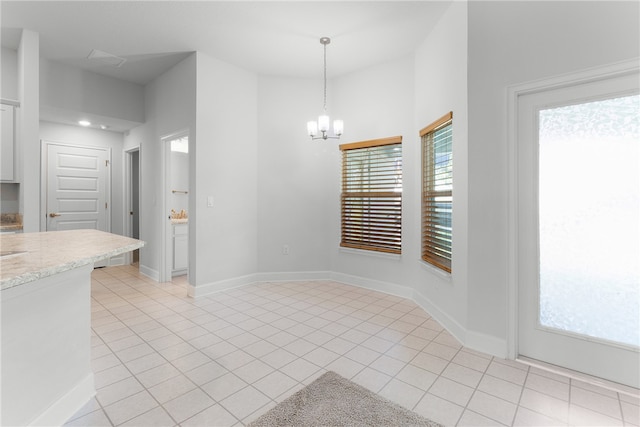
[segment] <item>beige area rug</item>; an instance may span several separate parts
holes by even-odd
[[[417,426],[441,427],[441,425],[404,408],[348,380],[333,372],[327,372],[316,380],[249,424],[249,427],[294,426],[298,427],[317,426]]]

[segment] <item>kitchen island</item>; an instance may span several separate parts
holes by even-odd
[[[95,230],[70,230],[64,231],[0,235],[1,365],[1,384],[2,396],[0,425],[61,425],[96,394],[91,367],[91,273],[94,263],[142,247],[145,242]]]

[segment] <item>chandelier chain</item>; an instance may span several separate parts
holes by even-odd
[[[323,106],[325,114],[326,113],[326,109],[327,89],[327,64],[326,55],[327,45],[323,43],[324,53],[324,101]]]

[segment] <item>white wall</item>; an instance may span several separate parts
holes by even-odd
[[[341,152],[337,143],[332,143],[331,160],[326,179],[331,183],[331,196],[326,207],[326,214],[330,219],[330,227],[328,231],[330,238],[331,270],[343,276],[339,278],[345,281],[354,281],[353,276],[371,281],[379,281],[407,287],[403,292],[409,292],[414,283],[417,261],[419,257],[419,218],[415,216],[414,207],[420,204],[420,189],[415,187],[414,178],[418,172],[414,160],[418,146],[418,131],[414,124],[414,59],[410,56],[335,78],[329,93],[334,101],[336,118],[343,118],[345,125],[345,132],[340,141],[341,144],[395,136],[403,136],[403,243],[401,256],[385,255],[375,252],[340,248],[340,227]],[[318,104],[322,98],[316,96]]]
[[[255,274],[257,266],[257,184],[257,78],[254,74],[198,52],[197,57],[197,100],[195,141],[190,133],[191,182],[189,247],[190,253],[189,280],[193,286],[192,293],[198,294],[205,289],[209,291],[228,284],[227,280]],[[213,197],[214,202],[212,208],[207,206],[208,196]]]
[[[258,271],[266,276],[276,273],[286,273],[284,277],[296,273],[326,271],[330,269],[329,245],[333,241],[329,218],[339,206],[334,204],[335,194],[339,189],[338,178],[333,163],[337,158],[337,141],[311,141],[306,132],[306,121],[316,119],[322,108],[322,80],[298,79],[260,76],[258,80],[258,143],[257,147],[258,171]],[[283,254],[283,245],[289,246],[289,255]]]
[[[18,55],[16,50],[4,47],[1,47],[1,73],[0,98],[16,100],[18,99]]]
[[[638,20],[640,11],[638,2],[484,2],[469,2],[469,67],[468,71],[469,109],[469,167],[468,171],[469,193],[469,270],[468,275],[469,325],[476,331],[504,340],[507,333],[507,233],[508,229],[507,202],[507,124],[506,95],[507,86],[640,56],[640,38]]]
[[[21,104],[17,110],[17,119],[16,136],[18,177],[20,181],[20,211],[23,215],[23,232],[35,232],[40,231],[40,146],[38,129],[39,125],[39,34],[28,30],[23,30],[18,51],[18,99]]]
[[[144,86],[91,72],[52,61],[41,59],[40,86],[40,100],[42,108],[82,113],[94,116],[113,118],[133,123],[144,123],[145,119],[144,100]]]
[[[117,234],[123,234],[124,230],[123,217],[122,213],[125,209],[124,205],[123,186],[123,134],[115,132],[105,131],[96,129],[65,125],[41,121],[40,124],[40,139],[51,142],[58,142],[73,145],[92,147],[111,148],[111,200],[110,204],[111,208],[111,232]]]
[[[306,133],[306,122],[317,118],[322,109],[322,79],[299,79],[259,76],[258,105],[259,140],[258,149],[258,272],[264,278],[326,278],[330,276],[344,280],[363,278],[370,285],[374,280],[409,286],[408,264],[415,264],[417,253],[414,245],[406,244],[407,252],[401,257],[376,255],[369,252],[340,249],[340,209],[341,159],[340,144],[403,134],[408,148],[404,159],[411,159],[411,146],[416,144],[417,132],[413,126],[413,57],[407,57],[330,80],[328,88],[328,112],[332,119],[342,118],[345,122],[345,133],[340,140],[311,140]],[[404,228],[411,230],[417,220],[405,205]],[[411,192],[417,190],[410,184],[405,187],[405,204],[412,207]],[[414,233],[409,232],[404,236],[408,242],[415,241]],[[283,254],[283,245],[289,246],[289,255]],[[415,172],[405,167],[405,177]]]
[[[453,111],[453,165],[454,170],[453,201],[452,275],[447,279],[420,260],[420,271],[413,284],[419,297],[428,306],[433,305],[429,311],[463,342],[467,341],[468,324],[467,319],[468,291],[470,278],[468,271],[468,222],[469,178],[467,169],[469,160],[467,118],[467,2],[453,2],[426,40],[416,49],[415,62],[415,119],[413,131],[416,136],[420,130],[448,112]],[[418,172],[413,178],[416,189],[413,199],[414,216],[420,217],[420,176]],[[421,163],[418,138],[412,158],[412,166],[420,171]],[[412,232],[418,235],[421,228],[417,223]],[[420,259],[419,253],[414,260]]]
[[[140,251],[140,268],[142,272],[156,279],[160,277],[162,250],[162,230],[170,212],[164,212],[163,201],[162,148],[160,138],[185,129],[190,131],[190,145],[195,143],[195,108],[196,60],[193,54],[170,69],[145,87],[145,124],[131,130],[125,137],[124,150],[140,146],[141,191],[140,196],[140,239],[147,243]],[[196,231],[190,227],[190,244]],[[192,191],[194,186],[193,181],[190,185]],[[192,216],[190,223],[195,220]]]

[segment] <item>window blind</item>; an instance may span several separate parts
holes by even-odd
[[[401,254],[402,214],[402,136],[340,145],[342,157],[341,228],[341,246],[345,247]]]
[[[452,248],[453,165],[452,138],[452,113],[450,112],[433,123],[420,131],[422,146],[423,174],[422,187],[422,259],[427,262],[447,272],[451,272]]]

